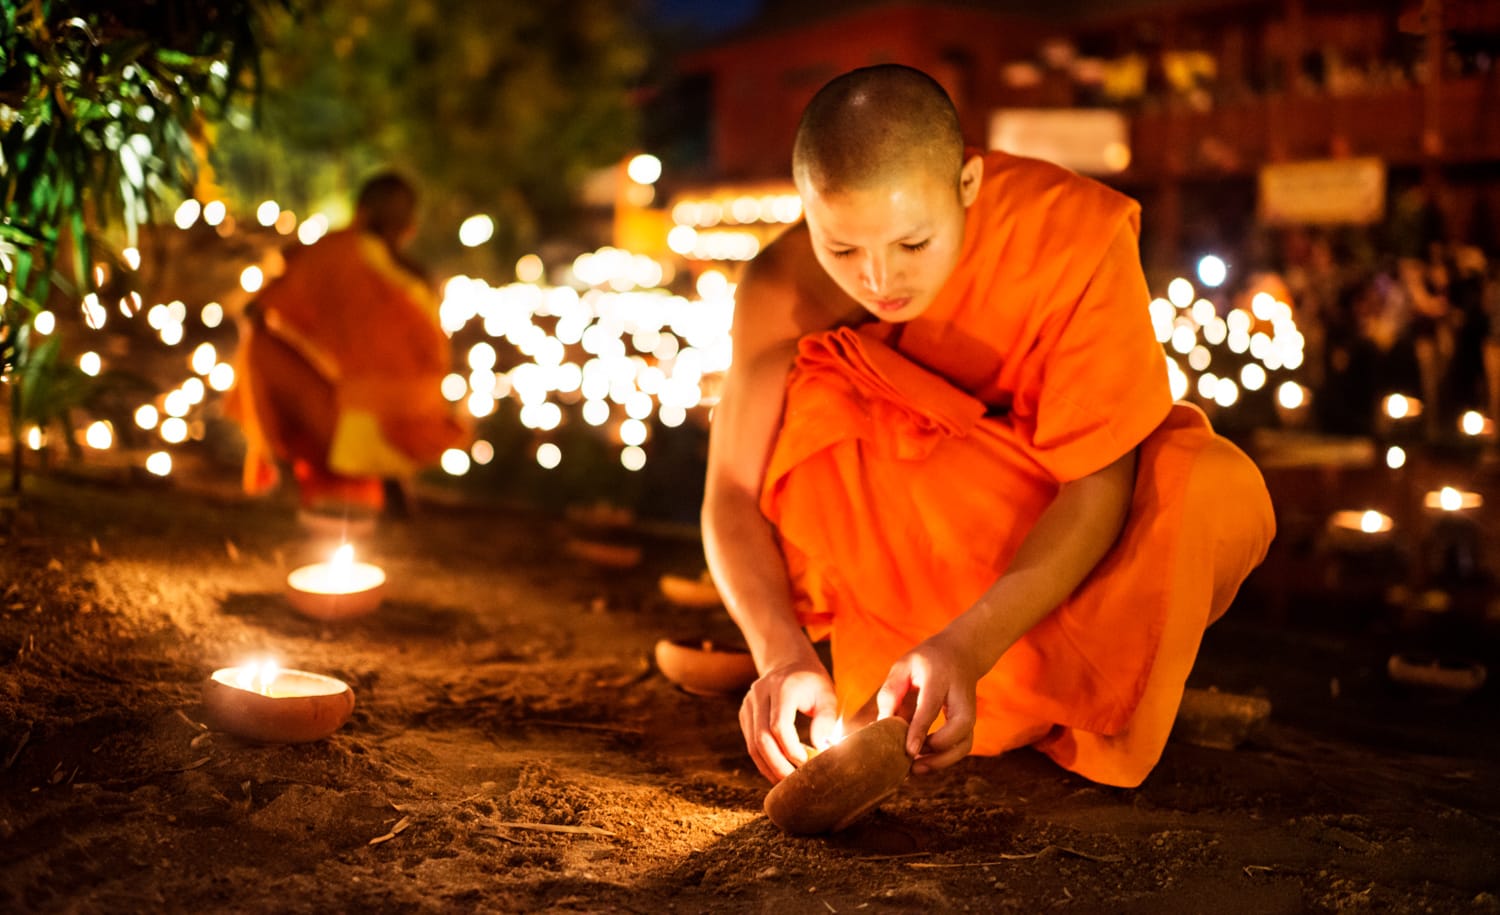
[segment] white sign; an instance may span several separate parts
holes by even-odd
[[[1265,165],[1259,173],[1259,215],[1262,222],[1275,225],[1290,224],[1371,224],[1383,220],[1386,191],[1386,166],[1379,158],[1331,159]]]
[[[1115,174],[1128,168],[1131,159],[1128,122],[1121,112],[1111,109],[1052,109],[1023,108],[994,110],[990,117],[989,147],[1014,154],[1047,160],[1080,173],[1091,174]]]

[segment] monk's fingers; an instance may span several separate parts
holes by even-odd
[[[909,755],[916,757],[921,753],[928,739],[928,733],[948,700],[946,684],[931,681],[920,685],[915,709],[912,715],[907,740],[907,750]]]
[[[807,705],[809,710],[813,707],[812,701],[804,701],[798,690],[791,688],[791,684],[785,684],[772,696],[770,729],[779,748],[782,761],[789,760],[787,775],[792,765],[806,762],[806,752],[796,730],[796,716],[802,705]]]
[[[922,756],[918,759],[913,767],[913,772],[919,775],[938,770],[951,765],[968,755],[973,746],[973,737],[971,729],[954,745],[943,751]]]
[[[753,689],[743,701],[740,712],[740,722],[748,753],[759,772],[769,781],[774,783],[780,780],[761,748],[761,738],[767,734],[758,722],[761,716],[756,713],[760,705]]]
[[[895,715],[904,703],[913,685],[910,668],[906,661],[902,660],[893,665],[885,681],[876,695],[876,718],[881,719]]]
[[[943,753],[966,740],[972,747],[972,733],[976,718],[972,704],[961,701],[952,701],[944,708],[945,720],[941,727],[927,736],[923,749],[923,754],[936,754]]]
[[[809,732],[810,739],[813,746],[822,749],[826,748],[832,739],[838,719],[837,710],[837,700],[832,691],[822,690],[815,701]]]

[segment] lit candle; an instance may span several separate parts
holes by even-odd
[[[1394,520],[1376,509],[1335,511],[1330,517],[1328,523],[1329,542],[1332,547],[1356,550],[1378,546],[1388,542],[1394,529]]]
[[[373,611],[380,602],[386,580],[385,572],[377,565],[355,561],[352,545],[346,543],[337,548],[329,561],[301,567],[292,571],[287,580],[289,601],[300,611],[309,616],[327,620],[356,617]]]
[[[1425,506],[1430,509],[1436,509],[1446,512],[1456,512],[1464,510],[1477,508],[1483,505],[1483,496],[1477,492],[1461,491],[1452,486],[1444,486],[1440,490],[1427,492],[1424,499]]]
[[[347,684],[335,678],[310,672],[281,668],[275,661],[260,661],[214,671],[204,682],[203,699],[205,717],[213,728],[247,739],[275,743],[301,743],[325,738],[348,720],[354,706],[353,692]]]
[[[1423,410],[1423,405],[1420,400],[1397,393],[1385,397],[1383,404],[1386,415],[1394,420],[1413,418],[1419,416]]]

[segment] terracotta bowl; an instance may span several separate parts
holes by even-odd
[[[662,593],[670,602],[679,606],[694,608],[711,608],[720,606],[722,602],[718,590],[709,573],[705,571],[698,579],[672,574],[663,575],[658,582]]]
[[[895,792],[908,775],[913,761],[904,750],[909,723],[898,717],[882,719],[851,734],[839,743],[816,755],[771,789],[764,801],[764,811],[777,826],[790,835],[815,835],[835,832],[845,828]]]
[[[697,695],[735,695],[743,692],[758,676],[753,659],[748,651],[715,644],[711,641],[699,639],[662,639],[655,645],[655,660],[663,675],[687,692]]]
[[[338,621],[360,617],[373,612],[382,601],[386,585],[384,573],[378,567],[356,562],[355,569],[363,568],[358,583],[363,586],[345,592],[331,592],[319,588],[305,572],[313,566],[301,567],[288,575],[286,594],[289,602],[303,615],[325,621]]]
[[[1481,688],[1487,679],[1487,669],[1483,664],[1475,661],[1436,658],[1415,654],[1397,653],[1388,657],[1387,672],[1393,681],[1436,692],[1447,692],[1457,695],[1466,695]]]
[[[304,743],[327,737],[347,721],[355,705],[354,695],[348,685],[334,678],[298,670],[280,670],[271,685],[268,695],[235,685],[241,681],[241,668],[225,668],[216,671],[204,681],[203,698],[205,718],[214,729],[250,740],[271,743]]]
[[[619,544],[580,538],[575,538],[568,540],[565,546],[567,554],[599,566],[615,569],[627,569],[635,567],[641,562],[643,551],[639,545]]]

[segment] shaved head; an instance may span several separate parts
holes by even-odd
[[[922,71],[902,65],[889,64],[857,69],[836,78],[819,90],[805,110],[796,133],[793,156],[793,177],[800,188],[826,194],[867,188],[925,172],[957,186],[963,161],[964,145],[956,110],[947,94],[937,82]]]

